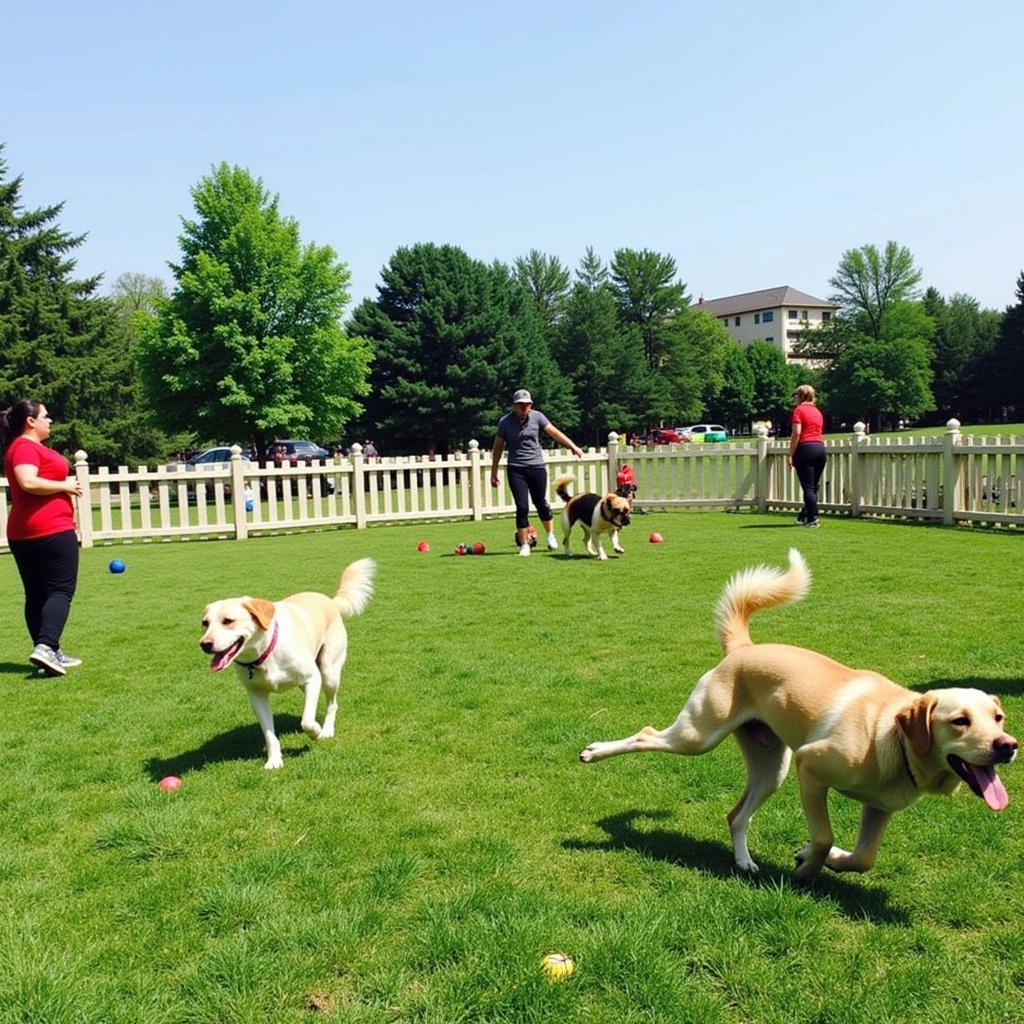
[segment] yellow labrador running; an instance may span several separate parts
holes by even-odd
[[[340,673],[347,657],[347,634],[342,617],[361,614],[372,594],[375,562],[368,558],[355,561],[343,571],[335,597],[312,592],[297,593],[276,602],[246,596],[215,601],[205,607],[202,623],[205,631],[199,645],[206,654],[212,655],[211,668],[216,673],[234,663],[264,735],[267,753],[266,770],[284,766],[269,700],[269,694],[297,686],[305,689],[301,728],[313,739],[330,739],[334,734]],[[322,684],[327,691],[327,704],[322,726],[315,719]]]
[[[1003,810],[1009,799],[994,766],[1014,760],[1019,743],[1004,731],[1004,715],[999,699],[976,689],[950,688],[916,694],[871,671],[851,669],[811,650],[780,644],[752,644],[748,629],[749,618],[758,610],[799,600],[809,590],[810,573],[799,552],[791,549],[786,573],[762,565],[736,574],[727,585],[716,609],[717,628],[725,657],[701,678],[674,724],[659,732],[650,726],[623,740],[591,743],[580,754],[581,761],[592,762],[619,754],[647,751],[702,755],[731,733],[737,738],[747,766],[747,787],[728,817],[737,867],[753,875],[758,869],[747,848],[747,830],[754,812],[783,783],[794,751],[802,805],[811,839],[796,855],[798,880],[811,880],[825,866],[835,871],[866,871],[873,866],[889,817],[929,793],[951,794],[962,781],[993,810]],[[830,788],[864,804],[858,840],[852,853],[834,846],[826,799]]]

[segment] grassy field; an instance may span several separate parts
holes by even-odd
[[[583,767],[576,754],[588,742],[671,721],[697,677],[718,660],[711,609],[730,573],[758,561],[782,564],[790,544],[803,550],[816,579],[806,602],[755,618],[753,637],[814,646],[845,662],[876,669],[909,686],[976,685],[1004,696],[1011,732],[1024,733],[1023,537],[1013,533],[832,520],[806,532],[781,515],[681,513],[635,517],[621,559],[516,557],[510,521],[338,531],[256,539],[108,547],[84,551],[79,589],[64,646],[86,662],[61,682],[28,673],[20,588],[10,556],[0,556],[0,599],[7,611],[0,649],[0,1020],[52,1024],[254,1024],[403,1022],[827,1024],[1024,1021],[1024,772],[1018,763],[1002,771],[1012,802],[1000,815],[967,792],[927,799],[893,818],[876,869],[864,876],[825,876],[809,891],[791,884],[791,856],[807,837],[793,778],[755,819],[749,842],[763,874],[753,882],[735,874],[724,816],[742,788],[742,763],[731,740],[704,758],[631,757]],[[379,560],[378,592],[363,618],[352,620],[337,739],[314,745],[298,730],[299,693],[275,698],[285,768],[265,773],[261,737],[233,671],[214,675],[197,646],[204,601],[241,592],[272,598],[300,589],[333,590],[341,567],[366,554]],[[555,950],[576,957],[576,975],[553,985],[539,972],[540,957]],[[830,801],[839,844],[850,844],[860,808],[838,795]],[[456,558],[456,543],[481,539],[488,555]],[[171,773],[185,780],[179,793],[161,793],[156,781]],[[128,563],[122,577],[105,571],[112,556]]]

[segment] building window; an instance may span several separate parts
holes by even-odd
[[[737,327],[741,325],[741,317],[739,316],[735,316],[734,322],[734,326],[738,326]]]
[[[806,321],[807,319],[808,321],[808,315],[807,310],[802,310],[801,313],[801,319]]]
[[[767,323],[773,322],[773,311],[767,311],[763,313],[763,317],[762,322]]]
[[[798,315],[797,310],[791,308],[788,312],[788,319],[793,320],[798,319]]]
[[[723,325],[728,326],[728,318],[726,317],[722,317],[722,321]]]
[[[755,313],[754,316],[754,323],[756,324],[760,324],[760,313]]]
[[[769,343],[773,343],[774,342],[774,338],[773,336],[769,336],[765,338],[765,341]]]
[[[821,317],[823,321],[829,321],[831,318],[831,311],[822,311]]]

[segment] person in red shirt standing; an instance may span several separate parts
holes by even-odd
[[[823,416],[815,404],[815,389],[810,385],[803,384],[797,387],[793,397],[796,403],[791,419],[792,429],[789,465],[796,470],[803,492],[803,508],[797,518],[797,524],[813,528],[819,527],[817,491],[827,458],[823,437]]]
[[[0,413],[0,444],[4,453],[4,470],[11,496],[6,535],[25,590],[25,619],[34,647],[29,660],[53,676],[64,676],[67,669],[81,664],[80,660],[64,653],[59,645],[77,583],[79,554],[72,497],[83,493],[76,479],[70,477],[68,460],[44,444],[50,435],[51,419],[43,402],[23,398]]]

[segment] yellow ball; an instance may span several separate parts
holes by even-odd
[[[559,952],[548,954],[542,958],[541,965],[542,969],[550,981],[559,981],[568,979],[575,972],[575,963],[569,955]]]

